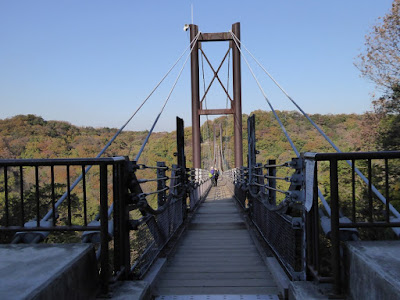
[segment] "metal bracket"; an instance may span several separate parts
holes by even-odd
[[[303,227],[303,219],[300,217],[293,217],[292,220],[292,228],[297,229],[302,229]]]

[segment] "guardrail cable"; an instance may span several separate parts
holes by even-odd
[[[193,45],[191,47],[190,52],[187,57],[171,89],[162,107],[153,124],[141,147],[138,153],[135,158],[135,161],[138,161],[150,137],[156,125],[166,106],[171,96],[171,95],[175,88],[177,83],[188,60],[192,52],[199,37],[201,32],[199,32],[193,41]]]
[[[232,31],[230,31],[230,33],[235,43],[247,65],[251,73],[262,93],[265,99],[269,105],[282,130],[287,138],[291,146],[297,157],[300,157],[300,154],[297,149],[286,130],[279,117],[275,111],[272,105],[267,97],[258,80],[249,64],[248,60],[247,60],[238,44],[240,41]],[[331,210],[325,198],[319,188],[318,190],[318,194],[324,207],[330,215],[331,214]]]
[[[342,152],[336,145],[325,133],[309,116],[295,101],[283,88],[275,79],[265,68],[253,55],[240,40],[236,38],[236,39],[240,44],[249,54],[259,66],[275,84],[285,95],[299,110],[306,118],[316,129],[325,139],[337,152],[342,153]],[[372,190],[376,196],[380,199],[382,203],[386,205],[386,198],[378,191],[374,185],[372,185]],[[363,173],[355,166],[355,171],[366,184],[369,185],[369,181]],[[400,218],[400,213],[389,203],[389,208],[392,213],[398,218]],[[346,160],[347,164],[352,168],[352,163],[350,160]],[[329,210],[329,216],[330,214],[330,208]],[[233,33],[230,34],[234,35]],[[320,190],[319,193],[320,195]]]
[[[180,56],[172,66],[157,84],[136,110],[131,116],[121,127],[102,149],[97,155],[96,158],[100,158],[119,135],[125,128],[128,124],[135,116],[165,79],[175,67],[182,58],[189,48],[191,48],[191,53],[195,43],[199,37],[201,32],[199,32],[195,39],[188,45]],[[59,198],[52,209],[50,209],[46,215],[42,219],[42,221],[48,221],[54,214],[53,209],[56,210],[63,202],[74,189],[83,178],[83,174],[87,174],[93,166],[90,165],[85,168],[84,173],[79,176],[71,185],[67,191]],[[109,209],[108,213],[109,217],[113,209],[113,205],[111,205]],[[166,103],[165,103],[162,110],[165,108]],[[187,60],[186,58],[185,65],[186,64]],[[181,75],[182,69],[180,73]]]

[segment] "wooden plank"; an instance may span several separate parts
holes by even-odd
[[[237,256],[235,257],[223,257],[219,256],[215,257],[196,257],[196,262],[198,262],[204,265],[206,264],[227,263],[233,263],[240,260],[240,261],[251,264],[251,263],[256,262],[261,265],[263,262],[260,258],[254,255],[250,257]],[[174,259],[174,264],[188,264],[192,261],[190,257],[180,257]]]
[[[184,237],[194,234],[202,235],[207,236],[205,235],[211,236],[219,234],[219,235],[223,235],[224,233],[217,229],[212,229],[211,227],[211,229],[206,232],[205,232],[201,230],[191,229],[187,231]],[[243,236],[249,236],[249,234],[247,230],[245,229],[237,229],[234,234],[240,235]]]
[[[242,233],[232,230],[233,231],[223,232],[218,232],[214,234],[210,234],[208,237],[206,234],[196,233],[190,233],[185,237],[185,241],[193,241],[191,240],[204,241],[220,240],[229,241],[231,240],[236,241],[252,241],[252,240],[247,234],[247,236]]]
[[[198,241],[202,242],[213,241],[219,241],[223,240],[226,242],[233,241],[248,242],[252,242],[252,240],[250,237],[241,235],[240,233],[236,235],[237,231],[235,230],[230,230],[222,231],[221,229],[221,233],[211,235],[208,239],[205,235],[198,234],[188,235],[185,239],[185,240],[192,241]],[[222,234],[225,233],[225,236]]]
[[[236,279],[232,278],[230,279],[211,279],[213,280],[205,279],[200,280],[184,279],[178,280],[164,279],[159,281],[158,285],[160,288],[175,287],[274,287],[275,283],[267,280],[261,279]]]
[[[232,214],[236,216],[238,212],[236,207],[228,207],[222,206],[218,207],[200,207],[196,214]]]
[[[249,235],[242,232],[242,228],[237,229],[239,230],[215,230],[217,229],[211,227],[206,233],[204,230],[200,232],[195,232],[193,233],[189,230],[185,236],[184,240],[189,239],[196,238],[203,239],[207,239],[207,234],[210,230],[215,232],[209,235],[209,239],[215,239],[217,236],[217,239],[224,238],[224,235],[227,240],[232,239],[251,240],[250,236]]]
[[[258,252],[255,250],[250,248],[250,249],[246,248],[238,249],[234,251],[225,251],[217,249],[188,249],[184,249],[184,251],[178,250],[170,260],[174,260],[174,259],[182,257],[195,260],[201,257],[232,258],[236,258],[242,256],[247,256],[250,258],[257,257],[261,259]]]
[[[243,223],[243,221],[239,216],[231,215],[218,214],[212,215],[203,215],[199,214],[194,218],[192,222],[195,223],[214,223],[218,224],[225,223],[234,223],[236,222]]]
[[[189,225],[189,229],[200,230],[204,231],[212,229],[213,230],[222,230],[226,231],[237,230],[241,230],[246,228],[245,224],[243,221],[233,222],[221,223],[213,223],[211,222],[207,223],[193,222]]]
[[[245,259],[243,256],[243,259],[231,258],[226,260],[218,261],[216,259],[210,258],[209,262],[203,260],[189,261],[183,261],[178,259],[174,260],[173,266],[179,267],[179,266],[183,267],[188,266],[214,266],[217,268],[221,268],[225,266],[229,266],[231,267],[236,266],[241,267],[246,265],[251,266],[258,266],[264,262],[259,258],[257,259]]]
[[[206,250],[202,249],[202,250],[193,249],[187,250],[189,249],[179,249],[174,255],[174,259],[177,257],[184,257],[190,259],[197,259],[200,257],[208,257],[212,256],[217,257],[240,257],[244,255],[246,256],[253,257],[259,257],[259,253],[254,249],[245,249],[245,252],[241,249],[237,249],[226,252],[227,251],[218,249]]]
[[[163,278],[178,280],[179,279],[187,279],[189,278],[194,280],[197,279],[210,279],[208,280],[217,279],[260,279],[271,280],[273,275],[265,271],[253,272],[232,272],[228,273],[224,272],[198,272],[194,273],[182,272],[178,273],[174,272],[169,272],[167,269],[164,274]]]
[[[206,203],[204,203],[201,205],[208,204],[212,204],[223,205],[221,204],[227,205],[231,205],[236,206],[235,204],[235,200],[229,197],[224,197],[220,199],[205,198],[210,201]]]
[[[240,246],[244,245],[248,246],[253,245],[253,241],[250,239],[247,240],[243,239],[208,239],[210,240],[202,239],[187,239],[189,240],[185,240],[179,245],[181,246],[185,246],[192,245],[204,247],[218,245],[225,247],[223,248],[232,247],[236,245]]]
[[[190,273],[195,272],[246,272],[258,272],[265,271],[266,269],[265,265],[261,265],[260,264],[252,266],[242,265],[236,265],[232,266],[228,265],[218,266],[213,265],[207,266],[182,266],[184,267],[176,266],[176,267],[172,265],[168,267],[168,271],[171,272],[186,272]]]
[[[242,249],[244,252],[245,253],[248,248],[249,245],[245,244],[227,245],[222,244],[210,245],[189,244],[188,244],[184,244],[180,246],[186,248],[186,250],[199,250],[197,249],[206,250],[210,250],[210,249],[214,250],[219,249],[223,249],[228,252],[232,247],[233,247],[237,249]]]
[[[221,294],[276,294],[278,290],[271,274],[258,252],[248,232],[245,228],[245,224],[238,211],[231,196],[226,187],[222,186],[212,188],[206,201],[200,208],[193,219],[189,229],[182,238],[174,255],[169,259],[168,264],[161,276],[156,288],[159,294],[168,295]]]
[[[232,204],[234,203],[234,200],[229,198],[225,199],[222,199],[216,200],[212,198],[206,198],[203,204],[202,205],[213,203],[212,204],[233,203]]]
[[[165,287],[167,288],[157,288],[156,294],[161,295],[195,295],[226,294],[271,294],[275,295],[279,293],[276,287],[182,287],[175,287],[171,288]]]
[[[253,241],[249,238],[238,238],[230,237],[212,238],[208,239],[206,238],[202,238],[190,237],[183,241],[181,245],[198,245],[203,246],[220,244],[230,246],[234,246],[238,244],[241,245],[245,244],[246,245],[253,244]]]

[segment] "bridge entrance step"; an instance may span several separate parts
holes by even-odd
[[[357,242],[347,242],[347,249],[349,281],[349,288],[350,296],[354,299],[400,299],[400,258],[399,254],[400,246],[400,241],[357,241]]]
[[[98,277],[97,264],[94,249],[92,245],[84,244],[44,244],[28,245],[16,244],[14,245],[0,245],[0,299],[56,299],[60,300],[65,299],[95,299],[98,285]]]
[[[271,274],[256,248],[250,235],[229,191],[225,185],[212,188],[207,198],[198,210],[186,232],[182,237],[173,255],[169,259],[166,267],[160,275],[152,294],[159,297],[155,299],[195,299],[269,299],[277,299],[278,290]]]

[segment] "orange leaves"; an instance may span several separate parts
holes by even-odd
[[[394,0],[393,2],[391,11],[383,17],[378,19],[377,25],[373,26],[371,33],[365,37],[364,50],[358,57],[358,60],[355,64],[357,68],[361,71],[362,75],[377,84],[378,87],[391,88],[400,83],[400,0]]]

